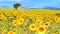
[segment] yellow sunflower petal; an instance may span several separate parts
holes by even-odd
[[[36,28],[35,24],[32,24],[29,26],[30,30],[36,30]]]

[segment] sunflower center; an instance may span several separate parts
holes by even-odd
[[[22,20],[20,20],[20,23],[22,23]]]
[[[17,24],[17,22],[13,23],[16,24]]]
[[[49,23],[44,24],[47,26],[48,24]]]
[[[41,21],[38,21],[38,25],[40,22]]]
[[[30,27],[34,28],[36,27],[32,26]]]
[[[0,15],[0,17],[1,17],[1,16]]]
[[[45,30],[43,29],[45,28],[41,27],[40,26],[39,31],[43,32]]]

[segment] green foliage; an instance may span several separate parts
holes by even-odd
[[[16,9],[20,6],[22,5],[18,3],[17,3],[15,4],[14,5],[15,10]]]

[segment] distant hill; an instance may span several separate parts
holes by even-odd
[[[46,7],[42,8],[27,8],[30,9],[51,9],[56,10],[60,10],[60,8],[52,7]],[[0,8],[10,8],[10,6],[1,6],[0,4]],[[19,6],[19,10],[22,9],[26,9],[26,7],[22,7],[20,8]]]
[[[43,9],[55,9],[56,11],[56,9],[60,10],[60,8],[52,7],[46,7]]]
[[[29,8],[32,9],[51,9],[56,10],[60,10],[60,8],[52,7],[46,7],[42,8]]]

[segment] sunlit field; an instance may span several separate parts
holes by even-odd
[[[0,34],[60,34],[60,14],[60,10],[56,10],[46,9],[32,9],[20,10],[16,10],[12,8],[13,9],[7,8],[0,8]],[[59,15],[56,14],[58,14],[59,12]]]

